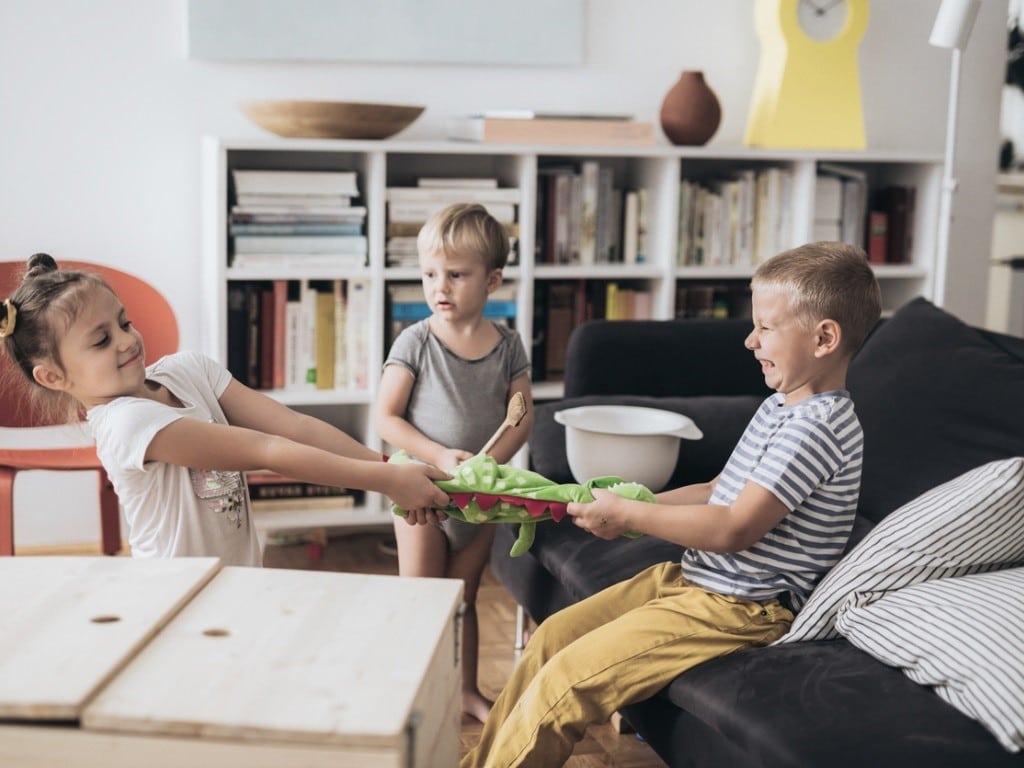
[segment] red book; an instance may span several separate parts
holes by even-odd
[[[886,213],[881,211],[871,211],[868,216],[867,249],[869,262],[873,264],[885,264],[887,260],[888,224],[888,217]]]

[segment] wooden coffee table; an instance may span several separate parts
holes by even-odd
[[[216,559],[133,560],[128,558],[26,557],[0,560],[0,765],[123,766],[348,766],[360,768],[457,765],[459,752],[459,623],[462,587],[461,581],[341,573],[220,567]]]

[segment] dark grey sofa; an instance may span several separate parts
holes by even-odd
[[[735,653],[688,670],[654,698],[623,708],[627,719],[670,766],[775,766],[903,768],[907,766],[1024,766],[1024,754],[1008,754],[986,730],[925,688],[840,639],[788,644]],[[857,525],[851,545],[885,515],[924,491],[988,461],[1024,454],[1024,339],[977,330],[919,298],[879,325],[851,365],[848,383],[865,432],[866,454]],[[671,486],[708,479],[720,470],[752,413],[768,391],[743,339],[751,327],[748,320],[594,321],[578,328],[570,340],[564,400],[538,405],[530,448],[532,467],[556,481],[573,482],[565,455],[563,428],[552,420],[554,411],[583,404],[621,403],[665,408],[690,415],[706,434],[702,442],[683,441]],[[508,554],[516,530],[501,525],[492,552],[493,572],[535,621],[655,562],[678,559],[679,547],[651,537],[604,542],[568,524],[544,523],[529,554],[512,560]]]

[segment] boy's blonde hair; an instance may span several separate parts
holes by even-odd
[[[505,268],[510,246],[509,238],[504,228],[481,204],[457,203],[448,206],[431,216],[420,230],[417,239],[417,248],[420,253],[442,253],[447,256],[474,254],[482,256],[487,271]]]
[[[794,313],[801,322],[809,326],[825,319],[834,320],[842,329],[842,351],[850,357],[857,351],[880,317],[881,309],[880,288],[864,251],[856,246],[838,242],[823,241],[806,244],[780,253],[761,264],[756,270],[751,283],[752,288],[765,288],[777,290],[785,294]]]

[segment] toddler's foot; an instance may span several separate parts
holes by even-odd
[[[472,692],[464,692],[462,699],[462,711],[481,722],[485,722],[494,703],[475,690]]]

